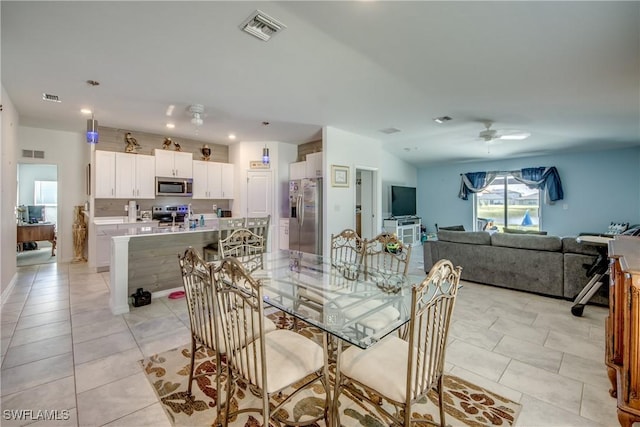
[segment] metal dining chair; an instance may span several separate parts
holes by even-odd
[[[221,355],[226,353],[219,315],[216,315],[215,302],[215,291],[211,269],[211,264],[205,262],[196,249],[189,247],[178,257],[180,266],[190,322],[191,336],[191,347],[189,379],[187,393],[191,397],[194,374],[196,352],[202,349],[207,349],[215,353],[216,363],[215,377],[217,390],[220,390]],[[263,329],[265,333],[275,331],[276,325],[266,317],[263,322]],[[252,329],[240,344],[252,341],[258,336],[257,331]],[[216,400],[217,409],[220,414],[220,401],[219,396]],[[204,373],[200,375],[207,375],[211,373]]]
[[[376,283],[382,288],[386,287],[388,282],[393,281],[400,283],[406,282],[406,277],[410,260],[411,246],[406,246],[392,233],[382,233],[371,239],[364,239],[363,260],[364,277],[368,280]],[[395,307],[389,306],[368,317],[360,319],[356,325],[364,334],[368,330],[377,331],[384,328],[399,318],[402,307]],[[352,317],[359,317],[368,307],[363,306],[351,313]],[[407,331],[403,328],[399,332],[403,334]]]
[[[219,241],[229,236],[233,230],[244,227],[245,222],[245,218],[218,218],[218,241],[206,245],[203,249],[203,254],[206,261],[217,260],[221,259],[219,252]]]
[[[314,424],[323,417],[327,423],[330,399],[327,377],[327,357],[322,347],[310,339],[290,330],[280,329],[267,334],[264,322],[264,299],[261,281],[253,278],[244,268],[238,260],[232,257],[225,257],[214,272],[217,307],[219,308],[226,351],[228,375],[226,398],[224,409],[224,427],[228,425],[229,420],[244,412],[262,412],[264,426],[268,426],[272,420],[290,425],[305,425]],[[326,396],[322,413],[313,419],[305,420],[277,420],[282,415],[280,409],[301,391],[314,387],[319,383],[324,389]],[[231,407],[231,399],[235,382],[240,380],[245,383],[252,392],[261,397],[260,407],[245,408]],[[248,344],[247,331],[259,331],[258,338]],[[287,397],[282,394],[286,390]]]
[[[264,249],[266,250],[268,242],[268,235],[270,220],[271,215],[268,215],[264,217],[249,217],[245,218],[244,228],[248,229],[257,235],[262,237],[264,240]]]
[[[403,244],[401,240],[394,234],[388,233],[382,233],[371,239],[366,240],[363,254],[365,269],[365,274],[368,276],[370,272],[381,271],[387,271],[405,275],[407,274],[411,255],[411,246]]]
[[[338,348],[336,371],[336,391],[332,405],[337,409],[338,399],[343,393],[359,401],[365,401],[372,405],[375,411],[396,426],[410,426],[413,421],[423,423],[424,419],[413,419],[412,405],[425,398],[428,391],[437,390],[439,398],[440,426],[445,426],[445,417],[443,397],[443,382],[446,342],[460,278],[461,267],[455,267],[449,260],[440,260],[433,266],[428,275],[421,283],[412,287],[411,310],[408,340],[404,340],[394,335],[389,335],[364,351],[354,345],[343,352]],[[384,400],[393,410],[385,408],[380,399]],[[339,426],[339,414],[336,409],[335,413]]]
[[[219,241],[219,249],[220,257],[223,258],[230,256],[234,257],[240,261],[248,272],[253,272],[258,269],[263,269],[264,243],[264,238],[245,228],[234,229],[226,238]]]
[[[359,274],[361,266],[363,262],[363,254],[365,245],[365,241],[359,236],[355,230],[351,229],[345,229],[339,233],[331,235],[331,244],[330,249],[331,265],[348,274],[350,269],[358,272],[354,274]],[[357,276],[352,278],[357,278]]]

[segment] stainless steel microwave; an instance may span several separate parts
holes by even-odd
[[[189,178],[172,178],[156,177],[156,196],[192,196],[192,188],[193,180]]]

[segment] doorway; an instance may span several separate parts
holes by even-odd
[[[274,217],[273,215],[272,176],[272,171],[264,171],[258,170],[256,171],[247,171],[247,184],[246,217],[263,217],[271,214],[271,218],[267,232],[267,240],[264,245],[269,253],[273,244],[272,234]]]
[[[24,235],[25,230],[38,225],[52,225],[54,230],[57,226],[58,220],[58,169],[57,165],[17,163],[17,181],[16,222],[22,229],[20,235]],[[40,264],[55,263],[57,258],[53,255],[52,242],[44,240],[17,243],[16,249],[17,266],[36,265]]]
[[[356,167],[356,230],[361,237],[366,238],[373,238],[378,234],[379,226],[377,226],[376,209],[378,199],[377,170],[360,168]]]

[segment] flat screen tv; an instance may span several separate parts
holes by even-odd
[[[391,186],[391,213],[393,217],[412,216],[416,215],[416,187]]]

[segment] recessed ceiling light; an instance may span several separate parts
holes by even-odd
[[[437,117],[433,119],[436,123],[441,124],[446,122],[452,120],[452,118],[448,116],[440,116],[442,117]]]
[[[171,129],[175,128],[175,124],[171,123],[167,123],[166,126],[166,127]]]
[[[228,136],[228,137],[230,140],[234,140],[236,139],[236,135],[232,133],[231,132]]]
[[[93,114],[92,113],[92,111],[93,110],[84,108],[80,110],[81,113],[87,115]]]

